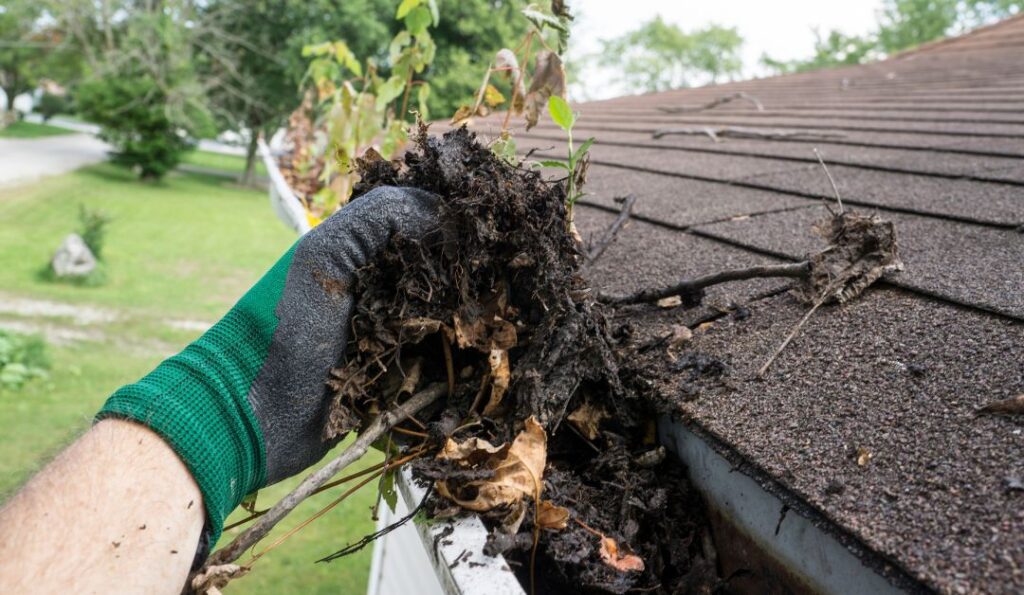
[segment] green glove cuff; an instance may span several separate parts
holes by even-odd
[[[150,428],[164,438],[181,458],[192,474],[203,495],[211,546],[215,545],[222,531],[224,520],[246,495],[263,486],[266,474],[264,437],[248,399],[250,387],[264,363],[278,320],[274,311],[282,293],[294,250],[294,245],[227,314],[201,337],[178,354],[164,361],[154,370],[136,383],[122,387],[111,396],[97,415],[95,419],[116,418],[133,420]]]

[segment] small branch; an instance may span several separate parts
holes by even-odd
[[[820,132],[779,129],[761,129],[745,127],[728,126],[724,127],[704,126],[689,126],[691,127],[668,128],[656,130],[652,135],[655,140],[670,135],[705,135],[718,143],[720,138],[735,138],[781,140],[826,140],[846,137],[841,133]]]
[[[840,214],[844,214],[844,209],[836,183],[828,169],[817,147],[813,147],[813,151],[825,173],[831,185],[838,204]],[[826,203],[826,207],[831,213],[831,207],[830,209]]]
[[[718,97],[707,103],[695,106],[665,106],[657,108],[663,112],[672,114],[677,113],[698,112],[714,108],[718,106],[740,100],[744,100],[749,102],[755,107],[757,111],[764,111],[764,107],[760,100],[754,96],[744,92],[738,92],[732,94]]]
[[[377,416],[352,444],[326,465],[305,478],[302,483],[259,518],[257,522],[237,537],[228,545],[214,553],[205,563],[204,568],[230,563],[236,560],[248,549],[269,533],[272,528],[301,502],[307,498],[340,471],[363,456],[371,445],[386,432],[408,417],[436,400],[447,391],[444,383],[435,383],[409,398],[406,402]]]
[[[684,303],[695,305],[699,302],[705,288],[721,283],[759,278],[781,277],[798,278],[806,278],[810,271],[810,264],[807,260],[798,263],[775,265],[765,265],[724,271],[692,279],[686,279],[674,285],[655,289],[648,289],[622,296],[599,294],[597,299],[604,303],[615,305],[623,305],[654,302],[664,298],[678,295],[683,297]]]
[[[830,292],[825,292],[815,303],[812,307],[791,330],[787,336],[758,371],[756,376],[763,378],[771,365],[814,313],[826,300],[830,296]]]
[[[587,264],[593,263],[601,256],[614,240],[616,236],[631,216],[632,210],[637,199],[636,194],[629,194],[624,200],[619,214],[610,227],[606,230],[602,236],[591,248],[588,252],[585,257]]]

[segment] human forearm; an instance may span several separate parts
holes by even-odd
[[[117,592],[179,593],[193,560],[205,517],[200,491],[182,461],[160,437],[143,426],[121,420],[106,420],[97,424],[32,479],[0,512],[0,592],[74,592],[78,593]]]

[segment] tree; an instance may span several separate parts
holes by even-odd
[[[603,65],[615,67],[620,72],[620,81],[631,89],[651,92],[689,86],[695,77],[705,77],[713,83],[723,76],[734,76],[740,72],[742,65],[739,53],[743,40],[735,28],[726,28],[714,25],[689,33],[657,16],[637,29],[610,40],[603,40],[599,59]]]
[[[191,21],[187,0],[177,3],[168,0],[149,9],[131,12],[122,24],[112,48],[104,51],[102,61],[93,75],[78,88],[77,103],[83,115],[102,126],[101,136],[115,147],[114,160],[136,169],[142,179],[158,179],[176,166],[182,153],[192,146],[191,138],[212,133],[212,120],[207,109],[205,95],[195,75],[190,42],[191,31],[184,23]]]
[[[976,26],[988,24],[1021,12],[1024,8],[1024,0],[886,0],[879,14],[876,30],[864,36],[849,36],[833,29],[824,39],[816,32],[815,54],[807,59],[781,62],[763,54],[761,63],[777,72],[804,71],[839,65],[856,64],[901,51],[950,35],[962,32]]]
[[[36,83],[36,67],[50,44],[36,26],[42,11],[38,5],[30,0],[14,0],[5,3],[0,9],[0,86],[6,94],[10,106],[15,97],[34,88]]]
[[[432,117],[443,118],[452,116],[462,102],[476,90],[484,73],[499,49],[516,47],[522,40],[530,24],[519,11],[527,4],[519,0],[442,0],[439,4],[441,17],[439,25],[431,31],[438,48],[433,63],[423,77],[433,88],[427,104]]]
[[[871,38],[858,36],[849,36],[832,29],[826,37],[822,37],[819,30],[815,29],[814,34],[816,39],[814,56],[807,59],[791,61],[782,61],[773,59],[766,54],[762,55],[761,60],[762,64],[777,72],[801,72],[836,66],[859,64],[873,56],[878,55],[875,41]]]
[[[209,91],[210,102],[221,128],[249,131],[247,162],[241,183],[250,183],[253,174],[258,133],[272,134],[300,102],[299,86],[305,74],[307,60],[302,57],[302,47],[331,39],[343,39],[359,56],[380,56],[391,36],[395,3],[391,0],[266,0],[213,0],[203,6],[198,27],[203,31],[195,39],[199,61],[199,72]]]

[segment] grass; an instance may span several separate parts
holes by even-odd
[[[15,121],[0,130],[0,138],[36,138],[68,134],[74,133],[67,129],[45,124],[39,124],[22,121]]]
[[[222,171],[240,175],[245,171],[245,158],[241,156],[231,155],[199,150],[194,150],[185,154],[182,159],[182,163],[210,169]],[[266,169],[262,161],[258,157],[255,166],[255,176],[267,176]]]
[[[85,428],[108,395],[122,385],[137,379],[199,335],[199,331],[171,328],[167,319],[215,322],[274,262],[296,238],[272,215],[264,193],[237,188],[229,179],[175,172],[159,184],[144,184],[119,167],[103,164],[4,191],[0,198],[0,298],[34,299],[105,308],[118,314],[117,320],[80,326],[67,319],[34,315],[0,314],[0,321],[93,332],[103,339],[50,347],[50,378],[33,381],[19,391],[0,391],[0,496],[8,495]],[[368,512],[374,501],[373,489],[363,490],[258,562],[253,572],[230,586],[230,593],[316,593],[359,592],[366,588],[371,549],[328,565],[313,562],[374,530]],[[43,281],[38,274],[64,235],[77,227],[78,203],[112,214],[104,251],[108,281],[100,287],[80,287]],[[316,512],[339,492],[331,491],[306,501],[279,530],[285,530]],[[260,492],[259,507],[271,504],[299,481],[293,478]],[[360,462],[363,466],[379,461],[379,455]]]

